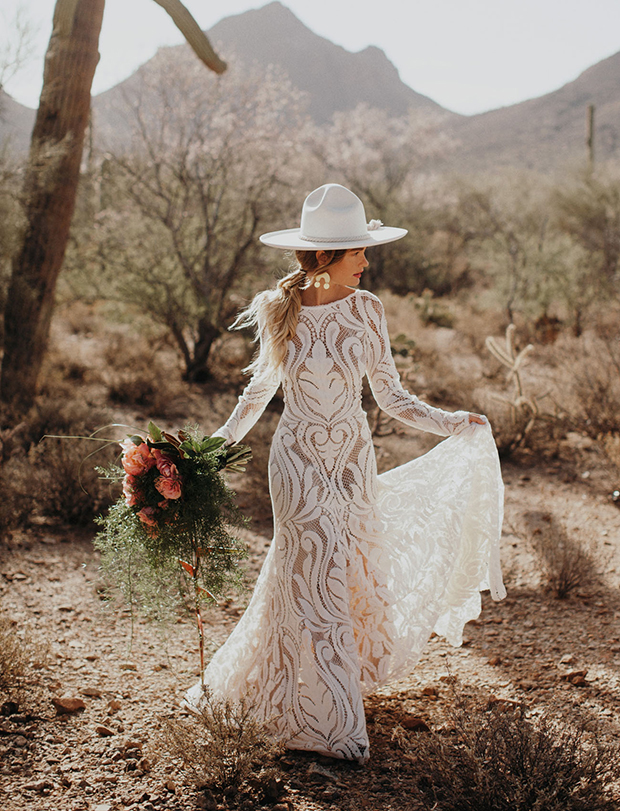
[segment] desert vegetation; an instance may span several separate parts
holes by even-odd
[[[0,608],[0,709],[6,808],[141,808],[406,809],[612,809],[619,803],[618,769],[620,681],[618,510],[612,494],[620,488],[620,364],[618,283],[620,254],[620,167],[609,165],[565,170],[556,176],[507,169],[474,176],[441,176],[432,169],[436,155],[459,149],[442,136],[440,120],[419,114],[396,120],[363,106],[319,128],[304,114],[304,99],[281,74],[239,67],[219,79],[160,52],[155,72],[128,85],[117,131],[97,133],[97,120],[84,159],[68,251],[56,291],[54,315],[35,402],[27,411],[5,406],[0,427]],[[396,362],[406,387],[434,404],[488,413],[502,454],[507,485],[507,517],[504,541],[509,598],[502,607],[487,607],[461,651],[452,654],[436,639],[410,680],[367,701],[373,760],[367,769],[273,749],[251,715],[251,707],[211,703],[202,718],[185,717],[179,700],[196,675],[191,626],[179,613],[161,633],[139,620],[130,651],[127,608],[108,597],[93,544],[94,520],[119,494],[85,459],[91,448],[81,440],[40,439],[45,435],[85,436],[109,422],[142,427],[152,418],[169,430],[197,423],[207,435],[223,422],[239,394],[253,349],[249,335],[226,332],[240,307],[287,268],[288,258],[259,247],[258,233],[292,225],[304,193],[327,180],[346,183],[364,199],[368,216],[409,228],[409,239],[375,249],[365,283],[385,300]],[[266,467],[269,442],[281,405],[278,395],[248,439],[255,458],[246,477],[230,477],[243,510],[255,519],[246,533],[248,583],[255,577],[270,537]],[[5,153],[0,160],[0,303],[6,300],[10,268],[24,223],[19,161]],[[382,470],[426,451],[434,441],[389,421],[366,399]],[[243,609],[245,596],[231,591],[205,622],[212,650],[222,641]],[[33,659],[32,641],[50,655]],[[96,463],[113,463],[110,449]]]

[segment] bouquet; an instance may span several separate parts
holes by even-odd
[[[180,596],[191,600],[196,618],[199,640],[201,679],[204,671],[204,640],[201,606],[205,601],[214,601],[227,585],[239,579],[238,561],[245,556],[245,548],[231,533],[231,528],[245,524],[223,474],[227,471],[241,471],[252,456],[248,447],[239,445],[225,448],[224,439],[217,437],[199,437],[195,432],[181,431],[175,436],[163,431],[151,422],[146,433],[130,435],[122,443],[121,466],[102,471],[107,478],[122,482],[123,495],[99,521],[102,529],[95,540],[96,547],[101,551],[103,568],[115,579],[131,606],[138,603],[161,615],[164,606]]]

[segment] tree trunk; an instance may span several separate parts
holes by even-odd
[[[56,283],[64,257],[77,191],[84,138],[90,111],[90,92],[95,69],[99,59],[98,42],[105,0],[57,0],[53,29],[46,56],[43,87],[32,137],[24,184],[24,200],[26,223],[22,246],[14,258],[5,314],[5,343],[0,384],[0,400],[23,409],[32,403],[36,393],[37,381],[45,351],[53,308]]]
[[[211,375],[208,364],[210,352],[214,341],[221,334],[221,330],[215,326],[204,316],[200,321],[198,327],[198,335],[195,343],[193,355],[191,362],[187,364],[184,379],[190,382],[202,383],[210,379]]]

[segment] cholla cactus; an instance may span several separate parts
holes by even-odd
[[[533,395],[527,396],[524,392],[521,370],[527,358],[534,348],[532,344],[528,345],[518,353],[515,346],[515,325],[511,323],[506,329],[504,343],[492,336],[487,337],[485,343],[492,355],[496,358],[509,370],[507,379],[514,382],[514,393],[512,397],[495,394],[496,399],[508,405],[511,410],[513,424],[517,429],[517,434],[511,444],[513,448],[520,444],[532,428],[536,419],[540,413],[537,401]]]

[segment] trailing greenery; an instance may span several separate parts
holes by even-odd
[[[224,439],[198,436],[196,431],[180,431],[177,438],[163,432],[151,423],[147,437],[135,435],[123,443],[122,467],[114,466],[101,472],[112,481],[123,481],[124,494],[98,522],[103,528],[94,541],[102,556],[102,568],[132,608],[139,607],[149,616],[164,619],[181,603],[191,597],[201,635],[200,604],[205,601],[213,601],[229,587],[240,583],[241,574],[237,564],[245,555],[245,547],[231,530],[246,523],[235,502],[235,495],[226,482],[224,470],[242,470],[250,450],[242,446],[224,448]]]

